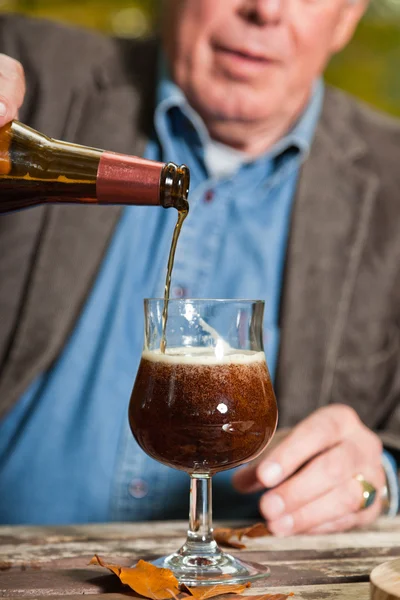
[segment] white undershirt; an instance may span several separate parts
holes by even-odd
[[[205,163],[211,177],[221,178],[233,175],[245,163],[251,161],[251,157],[247,154],[219,142],[210,139],[205,148]]]

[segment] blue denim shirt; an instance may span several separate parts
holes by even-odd
[[[162,296],[167,258],[177,212],[145,207],[128,207],[123,213],[92,289],[73,332],[54,366],[35,381],[0,425],[0,523],[73,523],[95,521],[187,518],[189,478],[186,474],[163,466],[145,455],[134,440],[128,426],[127,409],[143,343],[143,297]],[[164,76],[159,82],[153,134],[146,151],[149,158],[187,164],[191,171],[190,214],[183,228],[177,252],[172,284],[172,296],[261,298],[265,300],[265,350],[272,378],[275,372],[279,341],[278,311],[281,298],[282,276],[292,203],[300,167],[308,154],[322,104],[323,84],[318,82],[308,106],[296,126],[268,152],[252,162],[244,156],[213,144],[201,119],[191,108],[180,90]],[[255,496],[243,496],[234,491],[230,483],[232,471],[216,475],[214,482],[214,514],[223,518],[253,516],[258,512]]]

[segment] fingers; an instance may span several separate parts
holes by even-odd
[[[381,501],[376,501],[372,506],[365,510],[350,513],[336,520],[322,524],[307,531],[308,534],[312,535],[329,534],[344,531],[358,527],[363,527],[374,521],[381,513]]]
[[[335,445],[348,435],[361,422],[353,409],[344,405],[335,405],[318,410],[294,428],[293,432],[275,449],[271,451],[267,459],[259,464],[256,474],[258,478],[265,487],[274,487],[291,475],[314,456]]]
[[[362,466],[367,464],[369,468],[373,467],[380,468],[380,440],[364,427],[360,427],[352,438],[344,440],[339,444],[314,458],[297,473],[269,492],[264,496],[263,505],[264,516],[269,519],[277,519],[283,512],[292,513],[333,489],[362,471]]]
[[[25,79],[22,65],[17,61],[3,54],[0,54],[0,127],[17,117],[18,111],[22,104],[25,94]]]
[[[343,405],[331,405],[319,410],[295,427],[290,434],[257,463],[238,472],[234,480],[235,486],[241,491],[255,491],[263,487],[272,488],[260,499],[260,509],[272,532],[279,537],[299,533],[336,531],[366,524],[374,520],[380,513],[381,499],[377,498],[372,507],[361,511],[362,486],[354,477],[360,473],[380,491],[385,483],[385,477],[381,462],[382,445],[378,437],[363,424],[353,409]]]
[[[310,535],[320,535],[346,531],[347,530],[355,528],[357,526],[358,518],[358,512],[350,513],[333,521],[325,523],[319,526],[310,529],[307,533]]]
[[[378,497],[372,506],[365,510],[359,511],[362,500],[362,485],[352,476],[344,482],[336,486],[328,492],[295,510],[291,512],[285,512],[275,519],[268,519],[264,506],[266,495],[261,498],[260,505],[261,511],[268,520],[268,526],[272,533],[278,536],[292,535],[298,533],[313,532],[323,532],[334,531],[333,527],[349,528],[358,525],[364,525],[374,520],[379,514],[381,507],[381,501]],[[366,479],[371,482],[379,491],[384,486],[385,476],[381,466],[373,468],[365,465],[362,471]]]

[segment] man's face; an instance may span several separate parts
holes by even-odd
[[[300,109],[308,97],[313,81],[320,75],[331,55],[343,47],[350,38],[365,6],[365,0],[359,0],[352,3],[347,0],[167,0],[164,32],[165,46],[174,79],[183,90],[194,108],[207,120],[220,119],[247,122],[265,120]]]

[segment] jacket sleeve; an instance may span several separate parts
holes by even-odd
[[[393,298],[394,313],[397,317],[392,325],[394,328],[397,341],[397,349],[396,372],[386,405],[389,407],[382,421],[381,427],[378,428],[378,433],[383,443],[384,447],[388,449],[396,459],[398,466],[400,470],[400,264],[398,275],[395,279]]]
[[[400,393],[397,393],[393,400],[393,409],[386,419],[383,429],[379,429],[377,432],[382,441],[383,445],[394,455],[400,469]]]
[[[9,55],[23,64],[26,78],[26,93],[25,100],[20,112],[20,120],[50,136],[58,138],[62,137],[74,98],[85,89],[95,89],[99,72],[107,62],[114,49],[112,40],[99,34],[41,19],[36,19],[14,14],[0,15],[0,52]]]
[[[22,63],[26,77],[26,97],[19,116],[21,121],[50,136],[62,139],[71,115],[71,108],[77,96],[76,91],[92,90],[96,84],[96,65],[103,63],[110,48],[110,41],[96,34],[42,20],[28,18],[13,14],[2,14],[0,18],[0,52],[12,57]],[[43,236],[49,221],[48,209],[42,206],[29,210],[0,215],[0,386],[8,366],[13,360],[14,341],[18,333],[26,304],[29,300],[30,287],[40,253]],[[11,401],[3,393],[0,397],[0,419]],[[74,114],[79,114],[79,110],[75,110]]]

